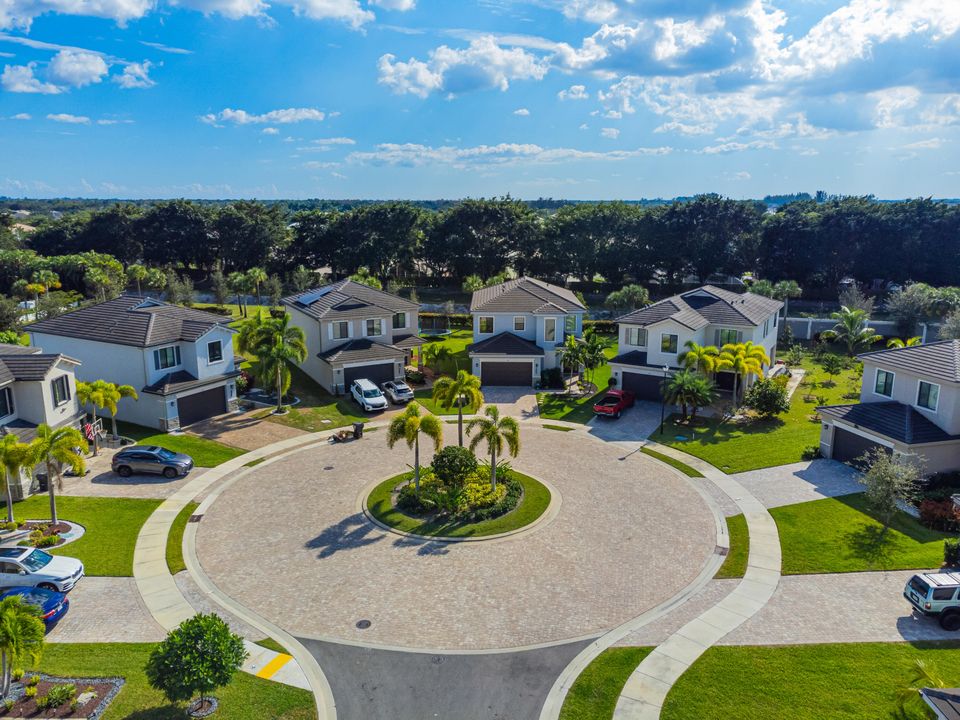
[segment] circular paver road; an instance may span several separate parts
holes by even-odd
[[[357,509],[359,496],[370,484],[405,470],[413,455],[404,446],[388,450],[384,430],[368,433],[361,442],[313,446],[263,464],[237,480],[215,501],[198,527],[197,550],[204,569],[223,592],[296,635],[419,649],[462,650],[510,648],[595,635],[623,623],[677,593],[695,578],[716,546],[716,524],[710,509],[688,481],[646,456],[609,445],[584,435],[522,426],[522,452],[512,463],[518,470],[548,481],[562,496],[558,515],[529,533],[497,541],[449,544],[403,538],[375,527]],[[445,441],[456,443],[456,426],[446,425]],[[355,628],[361,618],[372,622],[365,631]]]

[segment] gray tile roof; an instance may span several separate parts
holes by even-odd
[[[652,364],[647,361],[648,356],[646,351],[632,350],[618,355],[608,361],[611,364],[618,364],[655,369],[661,371],[663,370],[663,364]],[[672,370],[679,369],[674,366],[667,366]]]
[[[470,312],[505,312],[547,314],[564,314],[570,312],[581,312],[586,309],[574,293],[564,288],[529,277],[522,277],[473,292],[470,308]]]
[[[529,356],[533,355],[540,356],[544,355],[544,349],[535,343],[509,332],[503,332],[490,338],[469,345],[467,349],[469,354],[488,354],[522,356]]]
[[[905,444],[920,444],[960,440],[960,436],[952,436],[908,405],[894,401],[818,407],[818,411],[823,415],[851,424]]]
[[[227,328],[230,318],[190,308],[182,307],[129,295],[124,295],[114,299],[67,313],[57,317],[41,320],[26,326],[27,332],[49,334],[130,346],[147,347],[181,341],[194,341],[217,325]]]
[[[155,383],[141,389],[145,393],[164,396],[176,394],[183,391],[216,384],[239,375],[239,371],[199,379],[187,371],[181,370],[165,375]]]
[[[367,339],[356,339],[343,344],[316,356],[330,364],[337,363],[370,362],[380,360],[402,360],[405,356],[405,351],[396,347],[380,343]]]
[[[669,319],[696,331],[708,325],[758,326],[782,307],[782,302],[749,292],[741,294],[707,285],[700,288],[667,298],[618,318],[617,322],[645,326]]]
[[[28,355],[23,354],[0,357],[0,363],[10,374],[15,381],[36,381],[43,380],[54,365],[65,357],[59,354],[42,354]]]
[[[399,312],[419,311],[418,304],[392,294],[349,280],[343,280],[317,288],[313,288],[282,299],[281,304],[296,309],[316,319],[324,318],[333,320],[375,317],[385,312],[392,314]]]
[[[421,346],[427,342],[426,340],[415,334],[407,334],[403,335],[395,335],[393,339],[393,346],[398,348],[409,349]]]
[[[2,343],[0,343],[0,357],[12,355],[30,355],[42,353],[42,349],[34,346],[26,346]]]
[[[898,369],[939,380],[960,384],[960,340],[944,340],[916,346],[881,350],[862,354],[858,358],[895,370]]]
[[[945,720],[960,720],[960,688],[922,688],[921,693],[929,705],[935,708],[938,718]]]

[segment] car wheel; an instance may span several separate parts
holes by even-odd
[[[38,584],[39,588],[48,590],[56,592],[59,592],[59,588],[55,585],[51,583],[42,583]]]
[[[952,612],[948,612],[942,613],[939,617],[939,622],[942,628],[948,631],[954,632],[955,631],[960,630],[960,612],[954,611]]]
[[[171,467],[165,467],[162,474],[166,478],[171,479],[177,477],[177,470]]]
[[[620,419],[621,415],[621,413],[619,410],[614,416],[615,419]]]
[[[120,466],[117,470],[118,475],[122,477],[127,478],[132,475],[132,471],[130,467],[126,466]]]

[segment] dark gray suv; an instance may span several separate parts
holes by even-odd
[[[134,474],[160,474],[168,478],[173,478],[186,475],[193,469],[194,465],[193,459],[189,456],[181,453],[176,453],[165,448],[154,446],[133,446],[122,450],[115,454],[112,460],[112,470],[122,477],[128,477]]]

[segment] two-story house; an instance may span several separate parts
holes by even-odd
[[[539,381],[543,370],[555,367],[559,364],[557,348],[563,344],[567,336],[582,337],[585,307],[572,291],[529,277],[522,277],[473,292],[470,309],[472,316],[474,342],[468,348],[473,373],[487,386],[530,386]]]
[[[688,342],[717,347],[750,341],[764,348],[771,362],[775,362],[776,346],[780,310],[783,304],[776,300],[748,292],[740,294],[707,285],[654,303],[619,318],[619,354],[609,362],[618,387],[635,392],[638,399],[659,401],[661,397],[661,384],[665,377],[680,369],[680,359]],[[713,377],[721,389],[733,389],[734,377],[731,372],[719,371]]]
[[[330,393],[343,394],[355,379],[368,379],[377,384],[403,378],[405,365],[410,361],[412,349],[424,344],[418,333],[418,304],[389,293],[349,280],[344,280],[314,288],[283,299],[282,303],[289,313],[291,324],[301,328],[305,334],[308,353],[300,368]]]
[[[103,379],[113,383],[130,385],[138,391],[139,400],[122,399],[118,407],[118,419],[162,430],[174,430],[237,408],[235,379],[238,374],[232,342],[235,331],[228,326],[229,318],[198,310],[172,305],[153,299],[125,295],[55,317],[41,320],[26,327],[33,344],[77,359],[82,363],[76,372],[79,380],[89,381]]]
[[[24,440],[32,439],[36,426],[42,423],[54,428],[70,425],[79,426],[82,414],[76,398],[76,383],[75,372],[80,363],[76,360],[61,354],[44,353],[40,348],[15,345],[0,344],[0,434],[14,433]]]
[[[960,469],[960,340],[946,340],[923,345],[869,352],[859,356],[863,363],[863,371],[860,404],[818,407],[822,419],[820,447],[823,456],[846,462],[855,461],[869,450],[876,448],[921,458],[926,472],[931,473]]]

